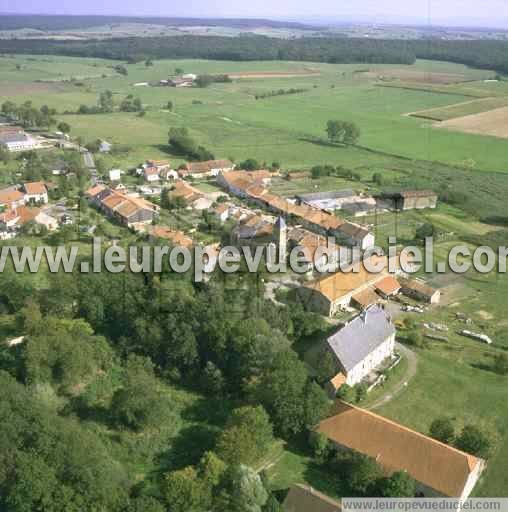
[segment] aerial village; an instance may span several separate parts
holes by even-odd
[[[435,209],[438,195],[431,190],[400,190],[384,196],[368,195],[351,189],[300,194],[293,197],[281,197],[270,190],[273,179],[296,179],[297,172],[287,174],[281,169],[244,170],[228,159],[192,162],[175,167],[170,161],[148,159],[132,170],[110,169],[101,177],[95,168],[93,154],[57,134],[52,142],[79,152],[92,179],[81,197],[94,211],[139,237],[186,247],[203,244],[217,252],[226,243],[239,247],[273,246],[284,259],[295,246],[305,247],[312,258],[306,262],[307,270],[303,275],[287,273],[265,283],[267,296],[277,303],[281,288],[293,292],[291,296],[308,310],[326,318],[334,330],[316,355],[332,361],[334,372],[325,386],[330,398],[335,400],[334,413],[315,427],[338,449],[357,452],[374,458],[386,471],[405,471],[417,482],[418,496],[468,497],[486,465],[485,461],[343,400],[347,392],[371,393],[401,361],[403,347],[397,342],[397,326],[404,313],[430,311],[440,307],[441,290],[430,286],[425,280],[407,275],[399,268],[396,274],[367,272],[363,267],[356,273],[339,271],[340,259],[355,247],[362,253],[376,244],[373,226],[362,223],[363,217],[374,212]],[[54,180],[19,183],[0,189],[0,240],[10,240],[27,233],[27,225],[34,231],[54,232],[73,225],[85,235],[94,235],[94,225],[78,226],[81,202],[69,207],[65,201],[51,199],[56,179],[62,179],[70,171],[54,170]],[[285,510],[340,510],[339,504],[308,486],[294,485],[286,498]],[[38,149],[42,144],[19,128],[5,127],[0,130],[0,141],[13,153]],[[318,248],[326,245],[328,236],[337,240],[337,252],[329,257],[334,271],[322,275],[315,267],[314,255]],[[165,211],[178,211],[181,216],[192,220],[182,230],[164,223]],[[436,323],[426,325],[426,335],[435,339],[445,337],[448,327]],[[477,342],[493,342],[488,338],[465,329],[462,334]],[[186,76],[176,83],[159,85],[189,86],[194,77]],[[98,151],[108,153],[113,145],[101,140]]]

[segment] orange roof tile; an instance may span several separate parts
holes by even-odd
[[[336,443],[376,459],[387,474],[399,471],[405,471],[417,481],[446,496],[457,497],[461,495],[470,474],[483,460],[426,436],[369,411],[338,401],[335,405],[336,415],[324,420],[318,425],[317,430]]]
[[[24,196],[21,192],[17,190],[7,189],[5,190],[1,190],[0,193],[0,205],[5,204],[9,204],[23,200]]]
[[[30,195],[38,195],[47,193],[47,189],[44,183],[39,181],[40,182],[32,182],[26,183],[24,184],[24,188],[27,194]]]
[[[388,275],[375,284],[375,288],[379,291],[384,295],[388,296],[397,293],[401,287],[399,283],[392,275]]]
[[[373,288],[370,287],[352,296],[352,301],[359,305],[361,309],[366,309],[370,306],[377,303],[379,300],[379,296],[375,293]]]
[[[93,197],[97,196],[100,192],[104,191],[106,188],[104,185],[100,185],[100,184],[88,189],[85,193],[85,195],[89,197]]]

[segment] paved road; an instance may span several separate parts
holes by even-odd
[[[394,388],[393,388],[377,399],[374,403],[367,407],[368,410],[376,409],[388,403],[405,388],[410,380],[416,375],[417,369],[417,358],[416,353],[400,343],[396,343],[395,346],[397,351],[401,353],[403,357],[405,357],[408,363],[406,371],[404,375]]]

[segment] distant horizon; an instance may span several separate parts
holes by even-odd
[[[494,20],[485,18],[466,16],[449,19],[445,17],[430,16],[377,14],[338,14],[333,15],[293,14],[284,14],[224,13],[211,14],[206,12],[202,14],[180,12],[172,14],[159,12],[155,13],[117,12],[87,12],[35,11],[6,10],[0,12],[0,16],[41,16],[98,17],[147,18],[201,19],[214,20],[218,19],[237,20],[245,19],[252,20],[263,20],[279,22],[298,23],[305,25],[318,25],[324,27],[336,27],[346,25],[408,26],[422,28],[429,27],[433,28],[468,29],[481,29],[508,30],[508,17]]]

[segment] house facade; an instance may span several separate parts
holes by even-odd
[[[353,386],[361,382],[369,373],[377,368],[384,360],[393,357],[396,331],[395,327],[390,318],[382,307],[375,305],[367,309],[327,339],[327,346],[337,365],[338,372],[344,375],[346,384]]]
[[[0,207],[9,208],[16,208],[25,204],[25,194],[15,188],[11,187],[6,189],[0,190]]]
[[[46,204],[49,202],[48,191],[46,185],[42,182],[31,182],[29,183],[24,183],[23,187],[25,194],[25,203],[39,203]]]

